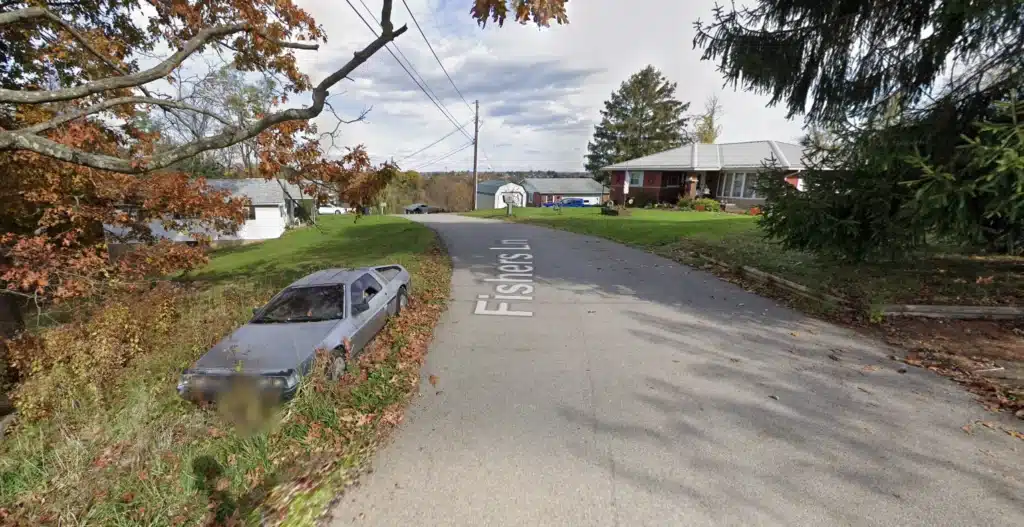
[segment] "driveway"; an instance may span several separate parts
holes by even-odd
[[[1024,443],[1000,431],[979,426],[970,436],[960,428],[979,419],[996,421],[953,384],[917,367],[901,373],[891,351],[850,331],[802,315],[703,272],[605,240],[537,227],[449,215],[415,217],[440,232],[454,261],[451,304],[438,327],[423,373],[421,391],[392,443],[377,456],[375,470],[342,497],[333,513],[335,525],[599,526],[630,525],[1024,525]]]

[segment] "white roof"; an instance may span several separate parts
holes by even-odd
[[[774,157],[782,169],[804,169],[804,148],[797,144],[775,141],[751,141],[747,142],[712,144],[690,144],[655,154],[614,164],[600,169],[604,171],[621,170],[670,170],[693,171],[716,171],[724,169],[754,169],[762,167],[762,163]]]
[[[305,199],[311,197],[301,191],[299,186],[280,179],[246,178],[239,179],[213,179],[207,180],[209,186],[216,189],[229,191],[233,197],[244,197],[249,198],[253,205],[273,205],[285,203],[287,197],[294,200]]]
[[[524,180],[523,187],[532,193],[551,194],[571,194],[600,195],[604,192],[601,184],[592,178],[528,178]]]

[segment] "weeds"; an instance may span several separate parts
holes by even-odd
[[[94,524],[99,525],[172,525],[221,524],[234,522],[303,525],[311,523],[340,489],[355,477],[386,432],[401,420],[401,407],[415,390],[419,370],[433,326],[446,304],[450,264],[429,231],[416,225],[412,231],[399,220],[383,219],[385,243],[401,252],[374,255],[371,262],[362,262],[366,252],[330,250],[331,265],[398,261],[410,269],[417,287],[412,302],[399,319],[392,321],[341,381],[330,381],[321,369],[304,379],[296,398],[272,415],[252,414],[249,407],[227,414],[214,408],[201,408],[181,400],[175,390],[178,374],[224,335],[251,316],[251,307],[261,304],[286,281],[307,270],[310,262],[289,263],[274,245],[227,254],[247,267],[295,265],[270,282],[241,280],[241,272],[215,257],[213,269],[232,278],[200,284],[166,284],[145,293],[104,304],[88,319],[45,330],[20,344],[18,367],[30,372],[15,394],[22,413],[15,429],[0,446],[0,523],[16,525]],[[359,222],[360,245],[373,241],[375,222]],[[260,249],[271,253],[272,264],[259,259]],[[394,239],[395,232],[405,235],[404,244]],[[322,245],[324,240],[296,232]]]

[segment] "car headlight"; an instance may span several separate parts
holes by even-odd
[[[182,393],[187,390],[192,389],[201,389],[204,385],[207,377],[193,373],[185,373],[181,375],[177,388],[179,393]]]
[[[268,387],[276,389],[288,390],[296,386],[299,381],[299,376],[297,372],[293,371],[285,376],[269,376],[261,378],[261,383],[264,387]]]

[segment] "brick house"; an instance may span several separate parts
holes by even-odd
[[[786,181],[801,189],[803,184],[799,173],[804,169],[804,147],[796,144],[776,141],[753,141],[749,142],[710,144],[690,144],[674,149],[608,166],[600,170],[610,173],[611,200],[622,204],[627,197],[646,202],[676,202],[682,196],[715,198],[731,207],[745,208],[763,203],[763,198],[757,196],[755,184],[763,163],[774,158],[785,174]]]
[[[607,194],[605,187],[600,183],[591,178],[528,178],[523,181],[522,185],[527,194],[527,202],[534,206],[541,206],[545,203],[556,202],[563,198],[581,198],[589,205],[597,205],[603,202]]]

